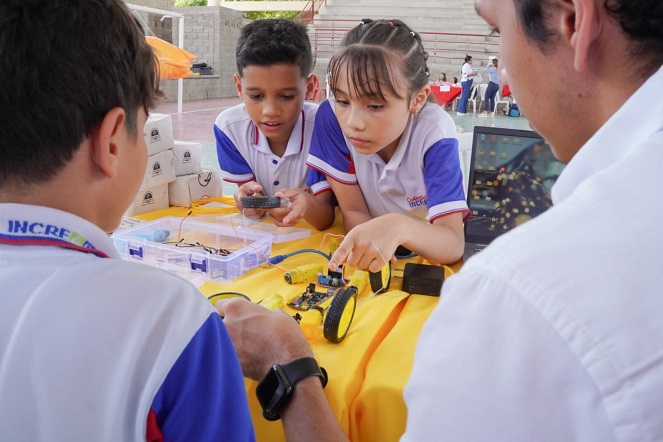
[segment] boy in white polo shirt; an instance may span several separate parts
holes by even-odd
[[[275,196],[288,200],[288,207],[267,210],[268,215],[277,226],[293,225],[303,218],[320,230],[330,227],[334,220],[333,195],[324,175],[309,168],[306,164],[317,108],[316,104],[304,101],[314,89],[315,77],[311,75],[312,57],[310,42],[304,25],[290,20],[266,19],[252,22],[243,28],[236,47],[237,73],[234,78],[238,93],[244,102],[219,114],[214,127],[218,158],[225,180],[240,185],[234,195],[237,207],[247,216],[260,219],[266,212],[262,210],[242,207],[241,197],[259,195]]]
[[[106,232],[115,230],[142,182],[148,155],[143,134],[148,111],[160,96],[154,55],[136,18],[121,0],[5,0],[0,3],[0,150],[0,410],[0,439],[9,441],[70,440],[137,441],[182,441],[255,440],[243,379],[238,359],[222,320],[204,296],[188,282],[164,270],[122,260]],[[23,57],[39,48],[39,57]]]

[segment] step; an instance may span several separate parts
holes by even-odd
[[[350,8],[341,5],[337,6],[332,5],[328,5],[320,8],[319,13],[328,16],[365,17],[375,19],[389,19],[398,18],[407,23],[410,17],[418,18],[421,17],[442,17],[465,18],[467,12],[461,8],[433,8],[435,9],[420,7],[392,6],[388,8],[380,8],[379,11],[376,7],[364,5]]]
[[[459,77],[464,55],[468,52],[477,58],[477,68],[487,65],[489,55],[497,55],[499,47],[499,37],[488,37],[489,28],[483,19],[476,14],[473,0],[413,0],[408,2],[389,0],[362,0],[361,2],[349,0],[327,0],[325,5],[321,6],[319,13],[314,21],[309,27],[311,38],[318,58],[328,58],[335,52],[344,34],[363,18],[384,19],[398,17],[420,34],[426,50],[430,54],[429,67],[432,74],[439,75],[439,69],[445,69],[451,72],[458,72]]]
[[[442,17],[435,18],[414,16],[412,17],[402,17],[403,21],[414,30],[420,33],[427,33],[434,32],[442,34],[449,33],[457,34],[468,33],[486,35],[489,33],[489,27],[484,23],[472,23],[462,18]],[[315,20],[313,26],[319,28],[321,32],[331,32],[332,29],[338,32],[346,32],[355,27],[359,20],[351,16],[343,15],[345,16],[324,17],[327,19],[333,18],[334,21],[329,21]]]
[[[416,0],[404,2],[405,1],[363,0],[359,2],[356,0],[326,0],[325,4],[328,6],[343,6],[347,7],[366,6],[375,6],[381,8],[396,6],[405,6],[413,8],[428,8],[451,9],[455,9],[459,7],[471,6],[474,10],[474,0],[464,1],[460,2],[457,0]]]

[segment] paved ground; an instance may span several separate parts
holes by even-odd
[[[183,102],[183,110],[182,114],[177,114],[177,103],[165,103],[158,106],[155,111],[161,113],[172,114],[174,138],[181,141],[191,141],[205,143],[214,143],[213,126],[215,119],[222,110],[241,102],[237,96],[232,98],[212,99]],[[455,111],[449,110],[450,114],[456,123],[460,132],[472,132],[475,125],[512,127],[517,128],[530,129],[526,117],[512,118],[500,115],[493,117],[480,117],[480,112],[474,113],[470,112],[466,115],[457,115]]]
[[[177,103],[164,103],[156,107],[155,112],[172,114],[174,138],[180,141],[186,141],[199,142],[203,144],[202,166],[207,169],[219,170],[213,131],[213,125],[216,118],[221,111],[242,101],[237,97],[213,99],[183,102],[183,113],[177,113]],[[447,110],[456,123],[459,132],[472,132],[477,125],[511,127],[525,129],[529,129],[528,121],[525,117],[515,118],[507,117],[503,115],[497,115],[493,117],[480,117],[480,112],[463,115],[457,115],[455,111]],[[224,193],[233,194],[235,186],[224,182]]]

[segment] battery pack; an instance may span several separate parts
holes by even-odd
[[[423,264],[407,263],[405,265],[403,275],[402,290],[411,294],[420,294],[434,296],[440,296],[440,293],[444,279],[444,267]]]

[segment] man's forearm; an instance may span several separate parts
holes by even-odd
[[[320,381],[317,377],[310,377],[297,383],[294,393],[290,402],[282,412],[282,416],[287,442],[308,442],[312,441],[323,442],[340,442],[348,440],[331,409],[323,390]]]

